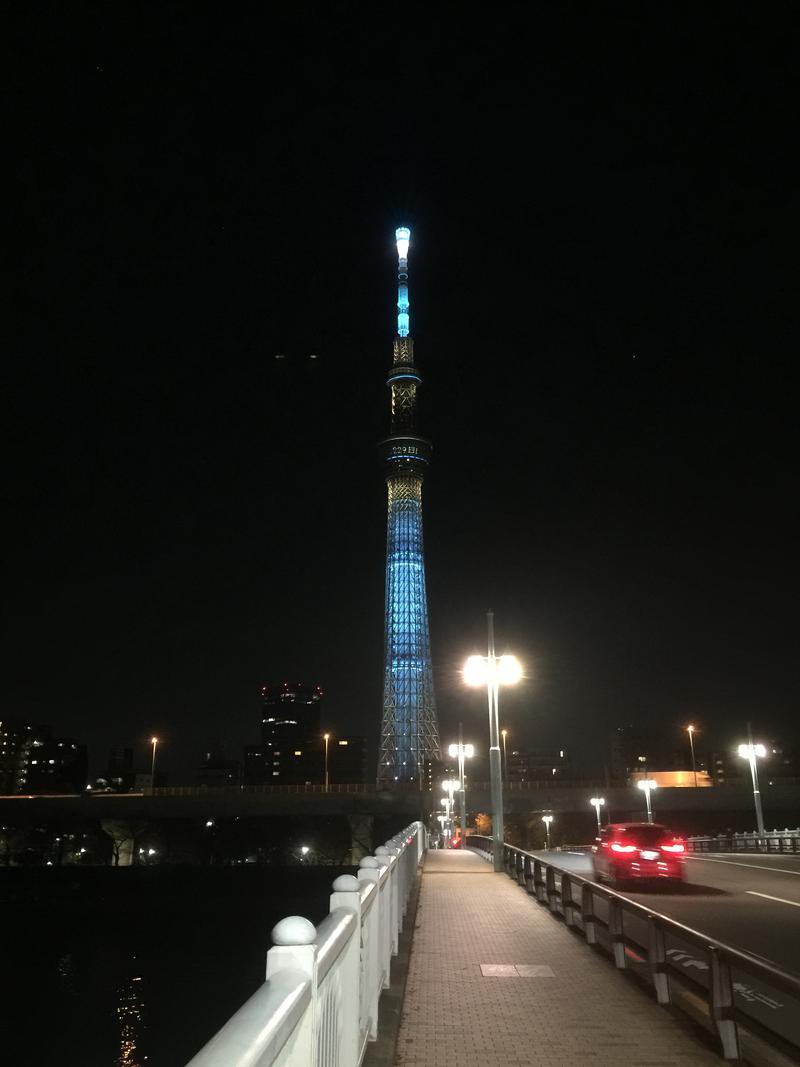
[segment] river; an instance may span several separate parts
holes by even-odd
[[[328,911],[332,879],[352,868],[322,867],[247,867],[17,868],[0,870],[0,897],[3,919],[0,1012],[0,1060],[25,1067],[182,1067],[263,981],[270,930],[281,917],[299,913],[317,924]]]

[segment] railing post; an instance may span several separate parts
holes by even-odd
[[[573,892],[574,888],[572,880],[567,872],[562,872],[561,881],[561,902],[566,926],[574,929],[577,925],[575,918],[576,905],[573,899]]]
[[[311,1010],[307,1011],[296,1031],[294,1047],[298,1062],[311,1064],[315,1061],[316,1049],[315,1021],[317,1016],[316,947],[316,928],[309,920],[298,916],[290,916],[277,923],[271,934],[273,946],[267,953],[266,968],[266,980],[270,979],[280,972],[289,969],[299,971],[311,979]]]
[[[611,897],[609,901],[609,914],[608,927],[612,945],[615,965],[620,969],[626,969],[627,965],[624,940],[622,912],[622,908],[617,898]]]
[[[523,869],[523,879],[526,890],[529,894],[533,894],[535,891],[533,884],[533,875],[531,867],[531,858],[527,854],[524,858]]]
[[[734,995],[730,967],[726,960],[720,956],[718,949],[713,946],[709,946],[711,969],[711,979],[709,989],[711,1015],[715,1022],[720,1039],[724,1058],[730,1060],[740,1060],[738,1033],[735,1015]]]
[[[397,955],[399,951],[399,936],[403,926],[403,893],[401,859],[401,850],[390,840],[386,846],[390,857],[394,859],[393,873],[394,877],[393,888],[393,919],[394,923],[393,940],[393,955]]]
[[[649,967],[655,990],[657,1001],[660,1005],[669,1005],[671,1001],[670,979],[667,970],[664,932],[654,915],[649,915],[648,920],[649,932],[648,955]]]
[[[551,912],[557,913],[557,896],[555,886],[555,879],[553,867],[547,864],[545,872],[546,898]]]
[[[379,952],[380,988],[388,988],[390,983],[390,968],[392,940],[391,935],[391,897],[388,873],[384,879],[382,872],[388,865],[378,857],[366,857],[360,861],[358,876],[359,881],[372,881],[376,883],[376,890],[378,897],[373,907],[377,907],[379,912]]]
[[[597,935],[594,908],[594,900],[591,885],[585,883],[582,887],[581,908],[581,912],[584,928],[584,932],[587,944],[593,945],[597,943]]]
[[[341,1067],[359,1067],[361,1059],[362,985],[365,976],[362,972],[361,951],[361,920],[360,885],[357,878],[351,875],[342,875],[335,879],[332,886],[333,892],[330,897],[330,911],[341,908],[355,913],[356,921],[354,933],[343,952],[339,967],[341,998],[338,1014],[338,1044]]]
[[[400,913],[399,890],[398,850],[392,846],[379,846],[375,851],[376,857],[382,858],[389,868],[389,897],[391,904],[390,920],[391,954],[397,956],[399,949]]]
[[[525,886],[525,861],[526,857],[521,853],[517,853],[515,871],[516,879],[519,885]]]
[[[381,919],[378,878],[376,869],[360,870],[357,877],[360,886],[373,885],[373,901],[363,921],[361,936],[362,966],[362,978],[366,986],[362,993],[362,1002],[364,1006],[365,1023],[369,1040],[377,1040],[378,1006],[383,984],[381,941]]]
[[[544,904],[546,900],[545,889],[545,884],[542,878],[542,863],[538,858],[534,860],[533,870],[534,872],[534,890],[537,901]]]

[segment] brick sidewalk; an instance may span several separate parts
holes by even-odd
[[[395,1061],[397,1067],[485,1067],[517,1065],[536,1067],[672,1067],[719,1066],[724,1062],[632,982],[616,971],[613,965],[583,943],[505,874],[495,874],[488,862],[467,851],[431,851],[426,857]],[[482,973],[481,965],[505,965],[495,977]]]

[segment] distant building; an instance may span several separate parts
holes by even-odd
[[[206,752],[206,758],[196,775],[196,783],[200,786],[217,788],[226,787],[235,787],[241,784],[242,774],[242,767],[239,760],[229,760],[215,756],[210,752]]]
[[[105,778],[110,788],[117,792],[128,792],[134,787],[135,775],[133,755],[133,749],[126,747],[115,747],[110,751],[108,766]]]
[[[618,783],[629,782],[634,772],[678,770],[691,765],[688,738],[685,742],[685,753],[677,740],[667,741],[663,735],[655,731],[632,724],[628,724],[615,729],[610,736],[610,765],[612,779]]]
[[[714,783],[708,771],[698,769],[695,774],[692,769],[662,771],[632,772],[630,779],[632,783],[646,779],[655,781],[657,787],[663,788],[702,787],[712,787]]]
[[[308,686],[301,683],[285,682],[279,685],[266,686],[261,689],[262,707],[261,744],[246,746],[244,753],[244,785],[283,784],[297,784],[324,781],[324,754],[321,744],[321,705],[324,691],[318,686]]]
[[[29,754],[35,727],[22,721],[11,718],[0,719],[0,793],[5,795],[18,794],[26,791]]]
[[[562,748],[517,749],[513,748],[505,753],[505,761],[507,768],[507,781],[522,783],[536,781],[571,780],[573,776],[572,762],[567,750]],[[501,746],[501,759],[503,756],[503,751]]]
[[[73,738],[53,736],[48,727],[37,727],[33,732],[27,759],[27,782],[24,791],[32,794],[81,793],[86,789],[88,770],[87,748]]]
[[[332,735],[329,744],[329,783],[334,784],[363,784],[366,780],[366,738],[358,736],[338,736]]]

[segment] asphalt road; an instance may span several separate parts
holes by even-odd
[[[687,858],[687,882],[669,891],[624,892],[626,896],[673,918],[698,931],[762,957],[800,976],[800,856],[724,855]],[[549,852],[537,854],[553,863],[588,877],[592,874],[591,857],[582,854]]]

